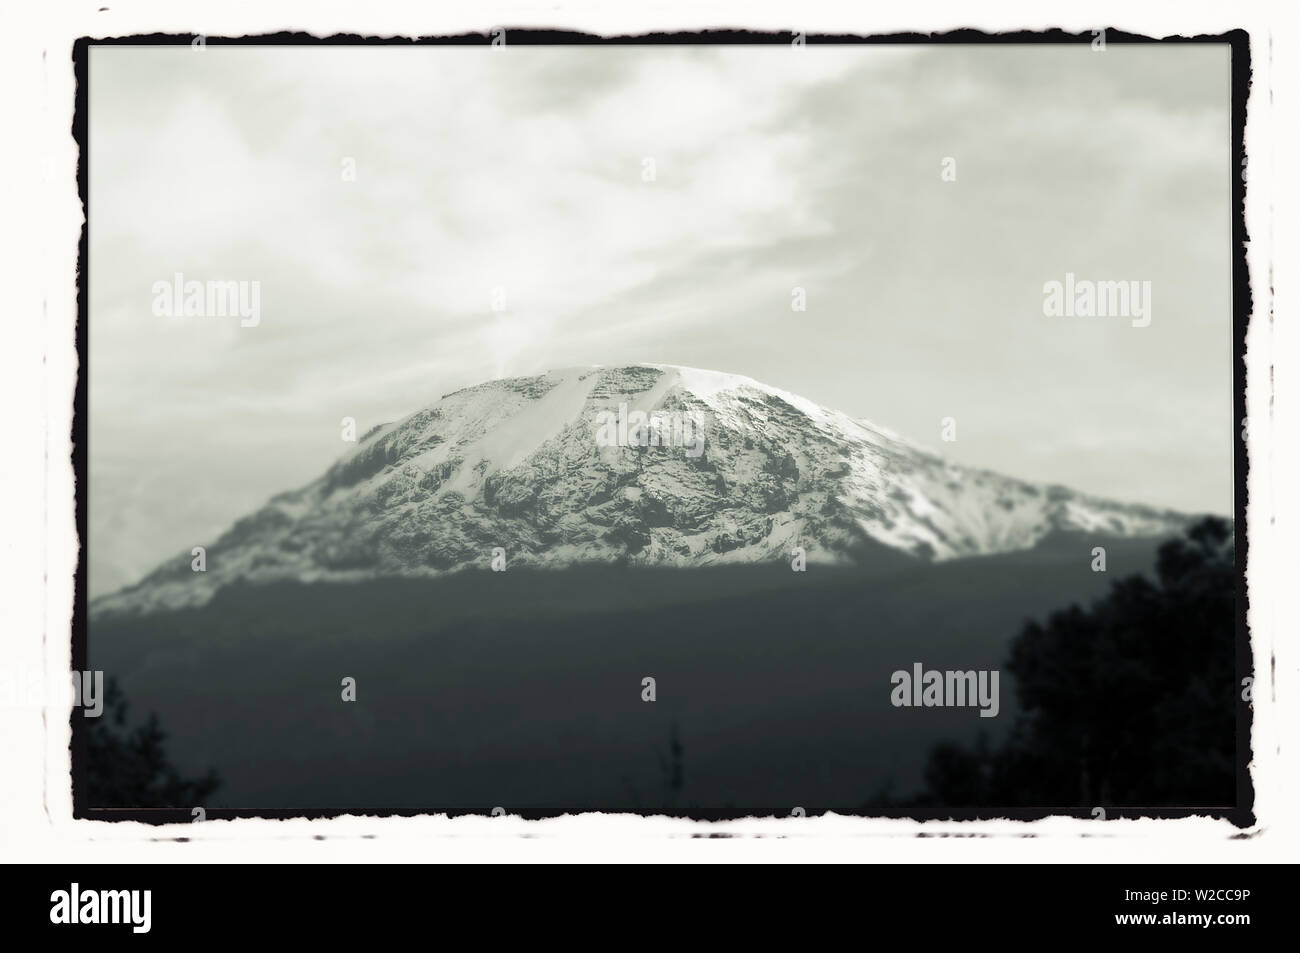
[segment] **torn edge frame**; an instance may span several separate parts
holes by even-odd
[[[72,462],[76,480],[75,518],[79,545],[71,629],[72,671],[85,670],[88,658],[88,597],[87,593],[89,308],[87,281],[89,262],[89,50],[96,46],[190,46],[195,34],[152,34],[75,40],[72,56],[76,87],[72,132],[79,149],[77,184],[83,215],[78,257],[76,350],[79,363],[73,409]],[[1249,546],[1247,515],[1248,449],[1246,439],[1235,439],[1236,422],[1246,419],[1245,341],[1252,310],[1245,212],[1246,176],[1230,174],[1231,197],[1234,478],[1235,644],[1236,685],[1254,673],[1254,663],[1248,623],[1247,565]],[[793,33],[724,30],[609,36],[558,30],[501,27],[515,46],[610,45],[790,45]],[[1236,708],[1236,805],[1219,807],[1173,808],[1107,807],[1107,819],[1175,819],[1202,817],[1226,820],[1243,831],[1256,823],[1251,762],[1252,705],[1239,696]],[[1216,35],[1150,37],[1105,28],[1108,44],[1226,44],[1230,54],[1231,171],[1246,166],[1244,139],[1251,78],[1249,36],[1243,29]],[[993,44],[1071,45],[1091,42],[1091,35],[1060,30],[990,33],[970,28],[938,34],[905,33],[884,35],[806,34],[808,45],[922,45]],[[320,37],[302,31],[234,37],[202,36],[211,46],[491,46],[492,32],[419,37],[342,34]],[[88,724],[70,712],[73,820],[134,821],[157,825],[191,822],[190,808],[94,809],[86,803],[85,788],[74,781],[85,769]],[[1089,807],[1060,810],[1046,807],[895,810],[838,816],[863,820],[970,821],[1036,821],[1056,817],[1092,818]],[[325,819],[341,817],[482,817],[485,811],[421,809],[206,809],[208,819]],[[664,818],[707,822],[762,818],[751,810],[695,810],[619,815],[637,819]],[[520,810],[511,815],[526,820],[573,816],[563,810]],[[717,833],[706,827],[692,836],[739,836]],[[952,836],[922,830],[914,836]],[[976,829],[955,836],[982,836]]]

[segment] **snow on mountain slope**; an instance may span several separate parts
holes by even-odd
[[[490,566],[494,547],[504,548],[509,567],[554,567],[586,562],[686,566],[790,559],[793,547],[804,547],[809,563],[855,561],[866,548],[883,546],[923,561],[1030,548],[1050,533],[1068,531],[1150,537],[1180,531],[1190,519],[1183,514],[1101,500],[1057,486],[1042,486],[949,462],[887,431],[739,375],[667,365],[566,368],[533,377],[497,380],[461,390],[402,420],[376,428],[312,484],[273,498],[207,547],[207,572],[192,573],[188,549],[131,588],[95,601],[93,611],[139,610],[200,604],[228,582],[365,578],[377,575],[429,575]],[[625,445],[601,445],[602,426],[621,413],[633,422]],[[641,445],[635,425],[637,411],[658,417],[661,445]]]

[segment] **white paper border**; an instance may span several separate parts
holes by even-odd
[[[1075,33],[1105,27],[1151,36],[1250,32],[1252,76],[1245,145],[1250,160],[1246,208],[1254,312],[1248,338],[1247,410],[1252,420],[1248,508],[1250,617],[1256,663],[1254,738],[1255,827],[1242,831],[1225,821],[1177,820],[925,822],[831,817],[714,823],[600,814],[527,822],[512,818],[340,818],[329,820],[237,820],[160,826],[71,820],[67,720],[30,711],[0,710],[0,852],[6,860],[163,862],[497,860],[962,861],[1253,861],[1295,858],[1298,771],[1285,742],[1295,742],[1297,722],[1296,539],[1278,535],[1295,524],[1295,502],[1273,492],[1300,485],[1293,443],[1274,438],[1298,433],[1293,389],[1297,323],[1271,320],[1277,300],[1293,301],[1297,240],[1290,213],[1297,207],[1294,176],[1276,175],[1274,156],[1294,157],[1300,30],[1287,3],[1245,2],[1217,7],[1174,3],[1094,2],[1072,5],[1014,0],[869,5],[855,2],[497,3],[296,3],[285,0],[222,4],[101,0],[7,8],[0,25],[0,74],[5,78],[7,143],[1,154],[5,283],[10,306],[0,374],[9,425],[0,482],[5,528],[0,539],[0,635],[4,663],[19,668],[69,669],[69,632],[77,554],[71,455],[72,396],[75,388],[76,266],[82,216],[75,175],[78,152],[71,133],[75,84],[71,56],[75,39],[160,32],[217,36],[280,32],[429,35],[487,31],[496,26],[567,29],[613,34],[726,28],[860,34],[935,32],[968,27],[994,32],[1059,28]],[[702,832],[736,834],[728,839],[695,839]]]

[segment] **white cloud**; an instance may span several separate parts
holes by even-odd
[[[1114,142],[1131,141],[1131,151],[1112,150],[1117,169],[1136,190],[1173,169],[1186,178],[1182,219],[1161,206],[1153,220],[1175,230],[1190,271],[1214,249],[1203,233],[1210,206],[1194,200],[1218,143],[1209,112],[1170,114],[1111,92],[1087,107],[1113,124],[1080,134],[1060,108],[1045,109],[1058,73],[1027,79],[971,67],[961,80],[931,89],[933,68],[955,53],[890,47],[576,48],[210,48],[97,48],[91,66],[91,350],[92,590],[113,584],[240,515],[268,495],[313,478],[339,451],[337,419],[349,413],[364,429],[480,379],[568,364],[650,359],[720,367],[756,376],[903,430],[930,410],[891,382],[920,350],[945,363],[946,387],[980,386],[967,349],[946,359],[931,344],[945,338],[940,309],[969,310],[953,289],[979,287],[990,301],[1007,301],[1041,250],[1069,237],[1033,201],[1089,184],[1069,165],[1035,181],[1012,180],[1007,168],[1031,168],[1039,149],[1090,156]],[[227,319],[163,320],[150,313],[150,286],[181,271],[188,277],[261,281],[263,324],[248,330]],[[937,160],[951,142],[965,142],[959,191],[937,192]],[[791,285],[807,285],[815,308],[797,317],[788,310]],[[1037,379],[1023,354],[995,357],[1008,374]],[[1010,320],[993,306],[966,319],[1001,328]],[[1123,237],[1098,236],[1096,254],[1114,254]],[[1056,360],[1084,360],[1055,337]],[[492,289],[505,289],[507,311],[491,311]],[[954,275],[936,281],[937,263],[956,261]],[[342,179],[344,157],[356,160],[356,182]],[[655,160],[656,181],[642,182],[643,159]],[[1202,288],[1189,284],[1186,300],[1208,299]]]

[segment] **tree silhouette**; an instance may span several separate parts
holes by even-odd
[[[661,753],[657,754],[663,779],[665,810],[674,810],[684,784],[684,749],[679,738],[676,721],[672,721],[670,732],[667,758]]]
[[[109,678],[105,692],[105,710],[100,717],[89,720],[86,745],[87,804],[94,808],[190,807],[199,805],[220,787],[220,780],[213,770],[198,778],[183,778],[167,757],[164,745],[166,735],[153,712],[143,723],[128,729],[127,724],[129,706],[116,679]]]
[[[972,750],[948,743],[932,750],[925,774],[927,792],[914,803],[929,806],[997,806],[1004,807],[1229,805],[1235,801],[1234,561],[1232,528],[1225,520],[1208,516],[1159,549],[1154,583],[1140,575],[1117,581],[1108,595],[1087,611],[1075,605],[1052,614],[1045,624],[1030,621],[1013,643],[1005,668],[1015,677],[1020,709],[1007,742],[993,750],[983,738]]]

